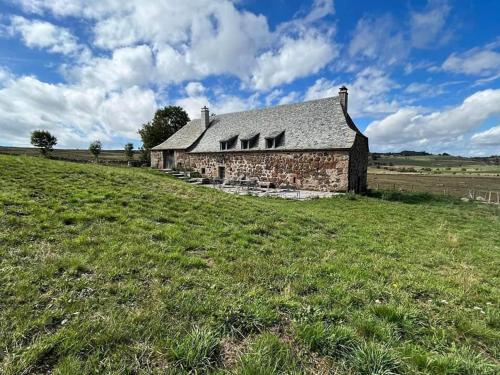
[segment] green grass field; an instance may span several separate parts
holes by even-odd
[[[500,338],[499,281],[500,222],[497,210],[491,206],[415,194],[381,193],[376,197],[343,197],[306,201],[234,196],[203,187],[194,187],[152,170],[71,163],[29,157],[0,155],[0,374],[185,374],[396,374],[498,374]]]

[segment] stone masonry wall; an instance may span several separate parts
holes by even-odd
[[[151,151],[150,157],[151,159],[151,167],[153,168],[162,169],[164,164],[163,161],[163,151]]]
[[[272,182],[278,186],[292,186],[303,189],[326,191],[348,191],[349,151],[321,151],[299,152],[241,152],[190,154],[176,150],[176,162],[177,168],[191,169],[200,172],[205,176],[214,178],[218,177],[219,167],[225,167],[225,178],[231,180],[246,179],[257,177],[261,181],[267,181]]]
[[[369,152],[368,143],[368,139],[357,134],[353,146],[350,151],[349,174],[349,190],[358,193],[367,191],[367,178],[368,156]]]

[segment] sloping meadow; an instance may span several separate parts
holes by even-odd
[[[500,317],[499,308],[499,277],[500,226],[498,209],[484,205],[447,200],[420,199],[386,200],[382,194],[379,198],[348,196],[302,202],[230,195],[202,187],[193,187],[155,171],[68,163],[33,157],[0,156],[0,374],[34,373],[76,374],[95,373],[187,373],[290,374],[315,373],[362,374],[493,374],[499,372]]]

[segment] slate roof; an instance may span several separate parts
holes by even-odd
[[[212,117],[209,128],[204,130],[201,120],[193,120],[162,144],[153,148],[157,150],[168,149],[186,149],[190,152],[196,153],[270,150],[265,147],[265,139],[285,131],[284,145],[271,150],[308,150],[331,149],[347,149],[352,147],[356,134],[361,134],[349,116],[344,113],[338,96],[335,97],[273,107],[219,115]],[[242,150],[239,140],[247,138],[251,134],[259,134],[258,146],[248,150]],[[220,151],[220,141],[226,140],[238,134],[238,141],[235,148]]]
[[[152,148],[154,150],[182,149],[186,149],[190,147],[199,137],[205,129],[204,125],[202,123],[201,119],[196,119],[191,121],[183,127],[162,143]]]

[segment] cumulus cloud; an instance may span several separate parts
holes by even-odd
[[[435,47],[445,42],[451,37],[451,31],[445,29],[447,18],[450,12],[451,8],[446,0],[430,0],[423,11],[419,12],[415,11],[411,13],[410,19],[411,35],[411,40],[414,47],[421,48]]]
[[[493,116],[500,114],[500,89],[495,90],[491,89],[477,92],[465,99],[461,105],[445,110],[428,113],[423,108],[410,107],[402,108],[381,120],[375,121],[369,124],[365,132],[373,143],[377,145],[401,148],[404,145],[435,145],[445,142],[451,143],[463,141],[464,137],[471,131],[479,127],[484,121]]]
[[[324,79],[318,79],[307,91],[305,95],[306,100],[318,99],[328,97],[337,96],[339,87],[343,85],[347,86],[349,90],[349,112],[352,116],[375,115],[387,114],[397,109],[400,105],[396,100],[388,100],[386,95],[392,90],[400,86],[380,69],[368,67],[358,73],[354,81],[350,82],[337,82]]]
[[[252,75],[251,81],[253,86],[259,90],[265,90],[285,83],[289,83],[299,77],[318,72],[322,68],[338,53],[324,37],[315,33],[309,33],[304,36],[297,39],[287,37],[283,39],[282,44],[278,51],[274,52],[270,51],[265,53],[258,58],[256,67]]]
[[[0,143],[7,144],[27,145],[31,131],[38,128],[46,129],[55,133],[59,140],[59,144],[65,147],[86,147],[89,139],[99,139],[111,145],[115,136],[132,138],[136,137],[137,126],[151,118],[157,106],[154,93],[148,89],[142,89],[136,86],[108,94],[104,89],[61,84],[51,84],[42,82],[30,75],[9,80],[5,86],[0,90],[0,122],[2,129],[0,136]]]
[[[229,74],[238,77],[253,89],[264,90],[290,82],[305,75],[316,73],[336,55],[336,48],[331,39],[332,27],[315,27],[314,23],[334,12],[332,0],[315,0],[308,13],[289,22],[284,22],[272,33],[264,16],[238,9],[230,0],[194,0],[187,2],[168,0],[145,2],[141,0],[119,1],[75,0],[70,2],[61,0],[22,0],[21,4],[26,11],[41,13],[50,12],[57,16],[71,16],[87,18],[93,25],[94,45],[114,52],[118,49],[140,45],[149,45],[153,52],[155,71],[151,74],[162,83],[178,83],[188,80],[197,80],[213,75]],[[100,62],[93,62],[90,68],[85,69],[86,76]]]
[[[471,49],[461,54],[455,53],[452,54],[446,59],[441,68],[445,71],[456,73],[461,73],[469,75],[485,76],[493,74],[500,74],[500,39],[483,47],[479,47]]]
[[[136,85],[144,85],[154,80],[154,63],[153,54],[150,47],[146,45],[140,45],[132,47],[127,47],[116,49],[113,53],[111,57],[98,57],[91,59],[83,64],[75,66],[68,65],[63,68],[64,75],[72,82],[78,83],[87,87],[104,87],[109,90],[120,89]]]
[[[482,132],[475,133],[471,138],[472,143],[479,145],[495,146],[500,146],[500,125],[499,125]]]
[[[24,43],[31,48],[43,48],[53,53],[69,54],[73,54],[81,51],[84,47],[80,46],[75,36],[68,30],[45,21],[33,20],[29,20],[20,16],[13,16],[11,19],[10,31],[13,35],[20,34]]]

